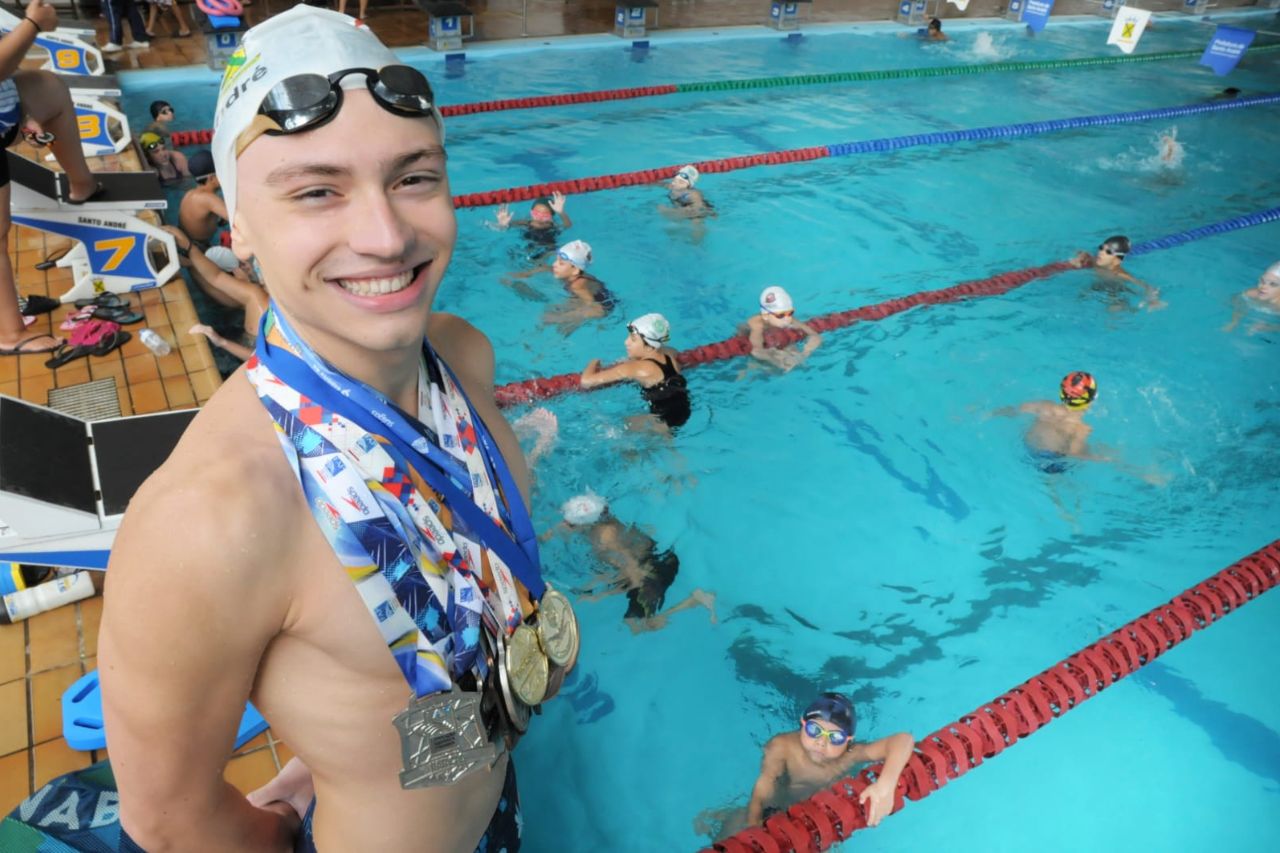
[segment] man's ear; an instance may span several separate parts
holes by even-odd
[[[232,250],[239,260],[247,262],[254,258],[255,252],[252,242],[243,226],[242,213],[238,209],[233,217],[230,230],[232,241]]]

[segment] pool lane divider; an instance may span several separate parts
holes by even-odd
[[[994,73],[1034,72],[1201,58],[1203,50],[1194,50],[1051,60],[984,63],[902,69],[872,70],[656,85],[525,97],[440,106],[442,117],[451,117],[502,111],[543,108],[691,93],[707,93],[908,79],[966,76]],[[213,130],[171,131],[171,142],[175,145],[209,144]],[[1268,53],[1280,50],[1280,44],[1249,47],[1248,54]]]
[[[1000,696],[918,741],[897,785],[893,814],[899,813],[907,800],[918,801],[1009,748],[1201,630],[1211,625],[1280,584],[1280,542],[1276,540]],[[884,765],[878,764],[838,782],[764,822],[705,848],[703,853],[816,853],[843,841],[867,826],[866,813],[858,798],[875,780]]]
[[[820,316],[806,321],[809,326],[824,333],[847,327],[859,322],[880,320],[922,305],[949,304],[972,298],[998,296],[1029,283],[1077,268],[1071,262],[1059,261],[1050,264],[1013,271],[936,290],[919,292],[874,304]],[[1139,243],[1131,249],[1130,256],[1139,255],[1174,247],[1204,238],[1280,220],[1280,206]],[[495,392],[498,404],[504,407],[534,402],[581,390],[579,372],[547,377],[537,377],[502,385]],[[747,336],[739,335],[729,339],[692,348],[676,354],[681,367],[686,368],[748,355],[751,348]],[[766,335],[766,345],[775,348],[784,347],[799,341],[804,335],[799,331],[770,329]]]
[[[1071,130],[1179,118],[1187,116],[1280,104],[1280,92],[1252,97],[1127,112],[899,136],[704,161],[693,164],[703,173],[723,173],[761,166],[772,166],[835,157],[892,152],[914,147],[1030,137]],[[538,199],[560,192],[567,195],[653,184],[670,179],[685,162],[658,168],[459,195],[454,197],[455,208],[477,207]]]

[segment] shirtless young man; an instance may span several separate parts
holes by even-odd
[[[1144,298],[1138,305],[1152,311],[1167,307],[1167,303],[1161,300],[1159,290],[1129,273],[1123,266],[1123,261],[1131,249],[1130,239],[1122,235],[1108,237],[1101,245],[1094,256],[1080,250],[1070,262],[1080,268],[1092,266],[1097,270],[1097,277],[1090,289],[1108,296],[1110,310],[1126,310],[1130,297],[1141,294]]]
[[[197,185],[185,193],[179,207],[178,224],[189,237],[203,248],[207,247],[218,229],[229,223],[226,203],[218,194],[221,186],[214,168],[214,159],[210,152],[201,150],[188,160],[190,173]]]
[[[725,837],[750,826],[758,826],[775,813],[786,809],[849,774],[856,765],[876,761],[885,762],[877,780],[862,793],[859,800],[867,809],[867,824],[874,828],[893,810],[898,779],[913,753],[914,741],[910,734],[902,732],[867,743],[855,742],[856,716],[851,700],[841,694],[823,693],[809,705],[801,716],[799,729],[773,736],[765,746],[760,774],[754,786],[744,815],[740,808],[705,812],[697,820],[696,831],[712,831],[719,822],[718,837]]]
[[[457,238],[441,126],[426,80],[346,16],[301,4],[248,31],[242,42],[246,60],[229,71],[221,88],[213,140],[239,258],[256,258],[273,299],[270,326],[251,363],[230,377],[201,411],[169,459],[136,494],[116,539],[100,638],[101,689],[124,830],[147,851],[454,851],[518,849],[521,819],[512,765],[502,745],[517,727],[502,710],[512,697],[494,691],[496,668],[477,672],[494,647],[515,661],[515,632],[527,631],[541,584],[526,505],[528,474],[514,436],[493,402],[494,353],[486,337],[461,319],[430,310]],[[245,701],[250,698],[297,755],[274,780],[247,798],[221,778]],[[431,741],[424,757],[443,757],[453,784],[403,788],[401,777],[433,772],[403,750],[393,718],[437,701],[480,702],[454,719],[467,724],[455,740]],[[551,692],[573,658],[561,653],[562,664],[521,685],[531,704]],[[553,635],[547,590],[537,609],[538,637]]]
[[[785,289],[779,286],[769,286],[760,295],[760,312],[750,317],[746,322],[751,349],[751,357],[785,372],[792,370],[806,359],[822,342],[821,335],[813,328],[796,318],[792,299]],[[765,334],[768,329],[795,330],[805,335],[803,347],[765,348]]]
[[[1066,375],[1060,385],[1060,404],[1049,401],[1030,401],[1015,407],[1004,407],[992,413],[997,416],[1012,416],[1020,413],[1033,415],[1035,419],[1025,436],[1025,443],[1042,471],[1053,474],[1066,472],[1069,458],[1110,461],[1091,452],[1088,446],[1088,440],[1092,427],[1084,422],[1084,416],[1097,395],[1097,383],[1089,373],[1077,371]]]

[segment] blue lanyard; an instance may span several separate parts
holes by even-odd
[[[273,304],[262,318],[255,353],[271,372],[300,393],[376,435],[384,435],[475,534],[483,546],[492,550],[507,564],[535,601],[540,600],[546,588],[541,576],[537,539],[528,513],[511,473],[490,433],[467,400],[467,405],[483,449],[483,459],[491,475],[496,471],[504,500],[508,511],[509,534],[473,501],[469,473],[438,443],[433,432],[417,419],[409,416],[375,390],[328,365],[296,335]],[[287,341],[300,353],[301,357],[267,343],[269,325],[274,321]],[[443,364],[424,342],[428,363]],[[465,392],[451,370],[451,376],[465,399]]]

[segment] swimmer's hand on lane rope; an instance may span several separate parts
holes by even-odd
[[[883,779],[873,784],[863,791],[859,798],[859,802],[867,807],[867,822],[869,827],[876,827],[886,815],[892,812],[894,804],[894,790],[885,785]]]

